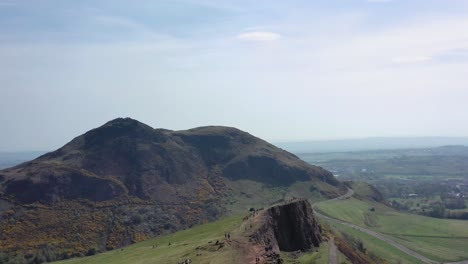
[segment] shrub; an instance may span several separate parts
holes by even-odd
[[[140,215],[134,215],[131,220],[132,224],[137,225],[141,224],[143,221],[143,217]]]
[[[91,256],[96,254],[97,252],[98,251],[94,248],[91,248],[87,251],[86,256]]]

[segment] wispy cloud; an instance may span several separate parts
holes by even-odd
[[[123,17],[106,15],[100,15],[95,17],[96,24],[105,28],[111,28],[121,30],[132,33],[137,34],[142,37],[153,39],[157,39],[161,37],[161,35],[156,33],[149,27],[143,24],[131,19]]]
[[[399,63],[413,63],[424,62],[432,60],[432,57],[426,56],[403,56],[399,57],[396,57],[392,58],[392,62]]]
[[[243,33],[238,35],[237,34],[237,38],[242,40],[255,41],[274,41],[280,39],[282,36],[279,34],[273,32],[261,31],[254,31],[252,32]]]
[[[117,115],[132,116],[162,127],[177,129],[209,124],[222,124],[240,127],[266,138],[286,136],[292,138],[370,136],[409,133],[422,135],[458,132],[468,134],[466,103],[468,96],[468,20],[466,14],[468,7],[461,8],[430,0],[424,8],[419,7],[422,1],[372,0],[344,1],[350,4],[337,6],[335,1],[300,1],[303,5],[266,1],[162,0],[147,1],[145,6],[124,4],[100,5],[95,0],[89,8],[70,8],[77,12],[66,12],[55,5],[43,5],[29,0],[26,11],[20,4],[8,23],[0,23],[0,40],[7,36],[15,41],[0,41],[0,98],[0,123],[7,123],[11,132],[3,138],[17,138],[16,131],[31,131],[30,124],[35,123],[35,128],[54,127],[41,124],[45,116],[54,116],[67,123],[72,116],[93,125]],[[76,134],[76,128],[69,127],[70,133],[57,140],[57,144]],[[171,115],[157,115],[178,104]],[[12,120],[22,118],[25,128],[16,126]],[[24,2],[0,0],[0,4]],[[19,102],[33,106],[24,110]],[[0,140],[0,148],[11,143]],[[453,0],[461,5],[464,0]]]

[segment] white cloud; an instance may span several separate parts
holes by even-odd
[[[145,20],[111,15],[91,17],[94,27],[88,30],[103,29],[122,34],[125,41],[109,43],[41,44],[32,43],[27,46],[4,43],[0,45],[0,77],[2,84],[0,98],[5,98],[0,107],[0,113],[22,113],[20,101],[35,111],[18,115],[0,114],[1,123],[24,117],[24,127],[30,127],[30,123],[60,113],[60,120],[66,122],[71,117],[93,116],[93,120],[80,118],[80,129],[85,130],[91,122],[105,121],[117,115],[132,116],[157,126],[179,129],[208,124],[220,124],[237,126],[265,138],[278,138],[285,134],[290,139],[321,137],[385,136],[406,133],[424,135],[446,133],[468,134],[466,103],[468,96],[468,58],[465,54],[468,49],[468,20],[465,16],[447,15],[426,17],[402,18],[371,26],[368,15],[363,11],[317,17],[312,15],[300,16],[298,10],[289,8],[282,19],[256,18],[251,20],[244,16],[236,23],[210,24],[211,28],[189,36],[174,34],[152,26]],[[77,133],[70,126],[68,134],[62,133],[58,145]],[[169,115],[158,115],[174,105],[184,105]],[[183,0],[196,2],[219,3],[211,0]],[[18,129],[11,125],[11,139]],[[36,127],[48,127],[38,123]]]
[[[419,19],[415,21],[410,21],[374,32],[361,31],[358,27],[343,33],[342,39],[333,39],[314,49],[315,57],[320,59],[322,69],[327,66],[331,68],[340,68],[346,70],[370,70],[383,69],[391,66],[400,67],[396,64],[407,63],[405,64],[433,61],[439,64],[444,64],[443,58],[448,54],[453,54],[460,51],[468,50],[468,31],[466,31],[468,24],[468,20],[463,17],[457,17],[432,17],[425,19]],[[463,59],[459,54],[456,58]],[[302,56],[306,52],[301,52]],[[345,34],[350,32],[354,34]]]
[[[432,57],[426,56],[399,56],[401,57],[396,57],[392,58],[392,62],[397,63],[411,63],[424,62],[432,60]]]
[[[264,31],[254,31],[252,32],[243,33],[238,35],[237,34],[237,38],[242,40],[255,41],[273,41],[277,40],[281,38],[281,35],[276,33]]]

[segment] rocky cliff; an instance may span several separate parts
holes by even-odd
[[[290,252],[299,250],[302,251],[308,251],[320,246],[321,240],[321,235],[322,231],[320,226],[314,216],[313,211],[308,201],[304,200],[298,200],[285,204],[272,207],[265,211],[263,216],[263,223],[258,230],[251,235],[251,241],[255,244],[263,245],[267,247],[271,247],[271,250],[276,252],[283,251]]]

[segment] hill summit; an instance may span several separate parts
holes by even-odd
[[[217,126],[202,127],[181,131],[155,129],[131,118],[118,118],[77,137],[59,149],[18,166],[0,171],[0,216],[2,220],[0,236],[0,250],[9,252],[30,251],[35,254],[39,251],[51,251],[63,258],[87,253],[91,249],[102,250],[111,249],[167,232],[175,231],[218,218],[226,213],[226,208],[232,205],[232,193],[236,191],[228,182],[247,180],[271,187],[278,186],[287,187],[299,181],[321,183],[313,188],[324,196],[333,196],[338,192],[339,182],[326,170],[306,163],[295,156],[247,133],[234,128]]]

